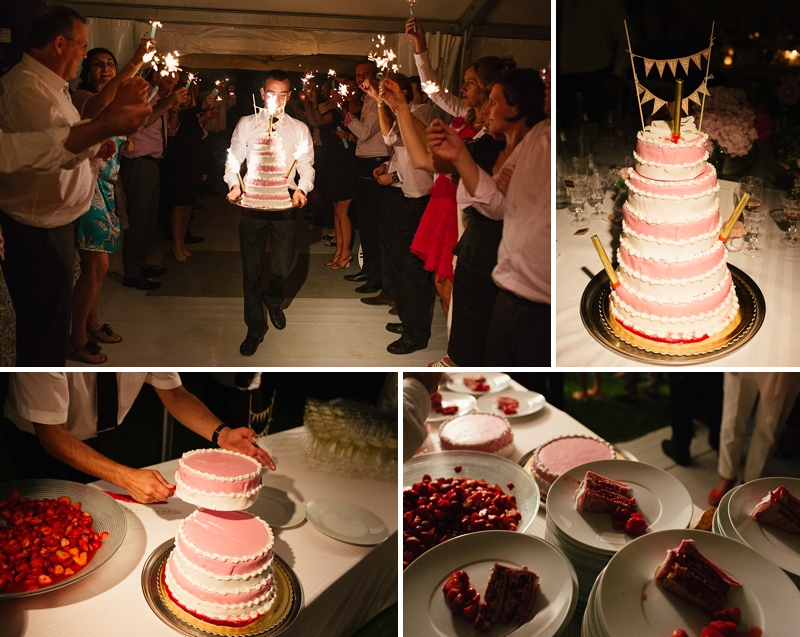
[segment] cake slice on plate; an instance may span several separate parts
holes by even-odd
[[[741,584],[723,571],[700,553],[692,540],[683,540],[678,548],[669,550],[665,562],[656,569],[655,578],[666,590],[712,613],[722,610],[726,607],[727,596],[731,586],[741,586]]]
[[[506,624],[515,623],[519,627],[527,621],[532,611],[539,582],[539,576],[525,567],[517,569],[500,564],[495,562],[484,596],[484,602],[481,606],[474,624],[479,630],[488,631],[495,623],[502,623]]]
[[[636,499],[630,496],[630,485],[601,476],[591,471],[587,471],[578,491],[577,502],[577,508],[584,512],[607,513],[613,513],[618,507],[632,511],[636,511]]]
[[[791,494],[786,487],[782,485],[771,492],[756,506],[751,515],[759,523],[794,534],[800,534],[800,500]]]

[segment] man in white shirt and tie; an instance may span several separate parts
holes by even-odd
[[[292,161],[298,148],[305,147],[307,152],[300,154],[288,177],[289,190],[292,195],[292,207],[282,210],[242,209],[239,220],[239,234],[243,273],[245,323],[248,329],[246,337],[239,348],[242,356],[252,356],[262,341],[267,328],[263,305],[267,306],[270,320],[275,329],[282,330],[287,324],[281,305],[284,301],[286,284],[297,262],[297,221],[296,208],[305,206],[308,194],[314,187],[313,146],[308,127],[285,113],[284,108],[292,93],[291,82],[284,71],[276,69],[268,72],[260,93],[264,103],[271,97],[276,100],[277,110],[271,119],[288,163]],[[239,120],[232,136],[224,179],[230,189],[227,197],[232,203],[242,195],[237,174],[238,167],[248,158],[258,136],[263,136],[270,126],[270,118],[263,112],[243,117]],[[267,291],[262,288],[261,280],[268,234],[270,239],[271,276]]]

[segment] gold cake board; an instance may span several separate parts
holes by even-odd
[[[268,611],[253,623],[240,627],[220,626],[202,621],[179,607],[168,595],[164,587],[162,574],[165,563],[174,545],[174,539],[170,539],[161,545],[150,555],[143,568],[142,577],[142,586],[145,597],[151,608],[159,618],[175,630],[189,637],[208,637],[209,634],[230,637],[270,637],[277,636],[288,628],[297,616],[302,605],[302,590],[295,574],[285,561],[276,554],[273,563],[276,591],[276,598]]]
[[[603,270],[592,278],[583,293],[580,308],[582,322],[593,338],[606,348],[625,358],[648,364],[677,365],[690,365],[713,361],[728,355],[740,348],[754,336],[763,323],[766,309],[763,295],[753,280],[741,270],[729,264],[739,304],[739,309],[733,321],[721,332],[708,339],[695,343],[679,344],[658,342],[634,334],[623,327],[611,314],[609,299],[611,290],[607,273]]]

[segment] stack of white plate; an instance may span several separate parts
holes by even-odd
[[[697,637],[712,618],[708,612],[664,590],[654,579],[655,570],[664,560],[668,550],[677,548],[683,540],[693,540],[702,554],[741,583],[741,587],[732,588],[728,595],[728,607],[739,607],[742,613],[740,630],[755,626],[761,628],[764,635],[796,635],[800,614],[800,592],[779,568],[748,547],[722,536],[702,531],[683,529],[647,534],[630,543],[617,552],[597,579],[590,593],[582,624],[581,637],[616,637],[626,635],[641,637],[666,637],[679,627],[693,637]]]
[[[562,550],[574,566],[579,583],[577,613],[584,612],[590,591],[598,575],[618,551],[635,539],[612,528],[611,514],[583,513],[576,509],[576,493],[587,471],[592,471],[605,477],[629,484],[639,510],[648,524],[648,534],[663,530],[687,528],[691,520],[693,508],[691,497],[685,487],[673,476],[655,467],[643,463],[606,460],[579,465],[558,478],[548,492],[546,539]]]
[[[727,493],[722,499],[712,520],[712,530],[716,533],[744,543],[781,568],[798,587],[800,587],[800,536],[760,524],[750,516],[757,504],[771,491],[782,485],[786,487],[795,497],[800,497],[800,479],[784,477],[772,477],[755,480],[742,485]]]

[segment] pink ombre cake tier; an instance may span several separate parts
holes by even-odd
[[[579,465],[592,461],[614,459],[615,453],[611,445],[598,439],[584,436],[574,435],[556,438],[542,445],[534,450],[531,462],[532,474],[540,489],[540,493],[545,498],[550,487],[560,475]]]
[[[202,449],[185,453],[181,459],[176,474],[176,496],[189,503],[209,509],[224,511],[233,511],[246,509],[254,503],[262,486],[261,475],[261,464],[255,459],[240,453],[219,449]]]
[[[456,417],[448,421],[440,427],[439,434],[442,450],[465,450],[492,453],[507,457],[513,450],[513,434],[508,420],[501,416],[485,413],[472,413]]]
[[[623,215],[624,223],[634,232],[640,235],[657,239],[664,239],[672,241],[689,241],[697,237],[714,231],[720,225],[720,218],[717,208],[713,208],[710,215],[690,221],[673,223],[667,222],[655,222],[651,219],[644,219],[632,211],[627,201],[623,206]]]

